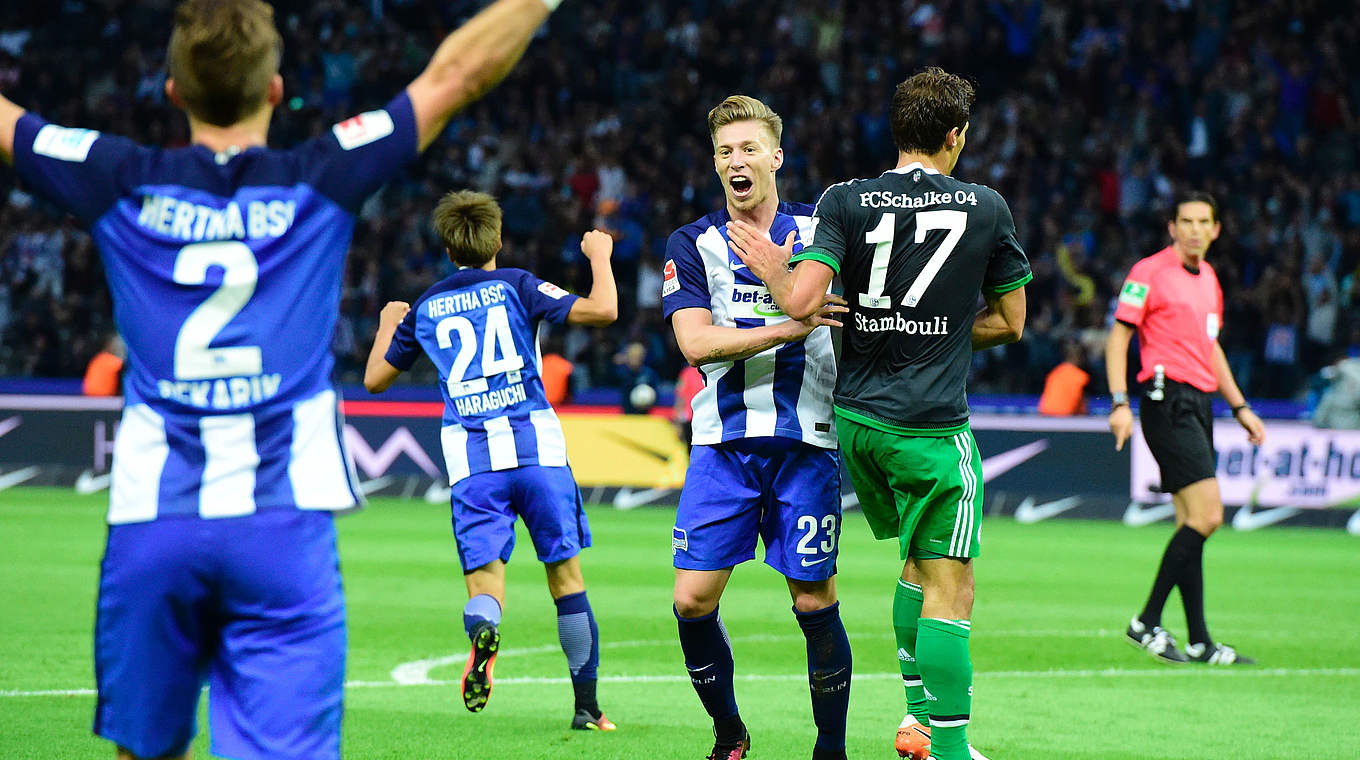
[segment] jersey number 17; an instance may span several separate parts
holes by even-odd
[[[905,294],[901,305],[915,308],[962,237],[967,223],[967,212],[956,210],[935,210],[916,213],[915,243],[920,245],[931,230],[946,230],[947,234]],[[884,309],[892,307],[892,298],[883,295],[889,261],[893,249],[897,218],[896,212],[885,212],[876,228],[866,232],[865,242],[875,246],[869,274],[867,291],[858,294],[858,303],[863,308]]]

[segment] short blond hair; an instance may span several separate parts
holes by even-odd
[[[432,215],[432,223],[451,260],[460,266],[469,267],[480,267],[492,259],[501,247],[502,212],[495,198],[487,194],[468,190],[449,192],[441,198]]]
[[[716,133],[722,127],[739,121],[755,121],[764,125],[774,139],[774,147],[779,146],[782,138],[782,120],[780,116],[760,100],[744,95],[731,95],[708,113],[708,123],[711,139],[716,139]]]
[[[273,8],[261,0],[185,0],[176,8],[167,57],[168,74],[174,80],[175,90],[192,116],[213,125],[231,126],[254,114],[266,100],[270,83],[278,72],[282,53],[282,39],[275,26]]]

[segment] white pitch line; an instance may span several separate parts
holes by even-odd
[[[975,673],[974,678],[982,680],[1015,678],[1026,679],[1044,678],[1057,679],[1084,678],[1157,678],[1187,676],[1195,678],[1210,677],[1360,677],[1360,668],[1264,668],[1246,667],[1202,668],[1186,666],[1139,669],[1106,668],[1096,669],[985,671]],[[684,675],[619,675],[599,677],[601,682],[619,684],[689,683],[690,679]],[[345,682],[345,689],[388,688],[419,686],[454,686],[460,683],[455,680],[430,680],[420,683],[401,683],[393,681],[368,681],[357,680]],[[0,690],[0,698],[59,696],[95,696],[94,689],[29,690]],[[496,679],[496,685],[549,685],[571,683],[570,677],[512,677]],[[733,677],[736,681],[757,682],[806,681],[807,673],[785,674],[740,674]],[[900,680],[900,673],[855,673],[852,680]]]

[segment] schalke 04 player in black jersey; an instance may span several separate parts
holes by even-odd
[[[967,760],[972,671],[968,643],[974,583],[971,559],[979,555],[982,482],[980,459],[969,425],[966,382],[972,351],[1019,340],[1025,316],[1024,284],[1031,279],[1029,264],[1016,238],[1013,216],[997,191],[949,177],[964,146],[974,89],[966,79],[931,67],[898,85],[891,104],[891,129],[898,152],[897,166],[876,178],[851,180],[829,187],[817,205],[812,238],[796,257],[739,221],[730,224],[733,247],[789,317],[803,318],[819,307],[832,278],[839,273],[848,305],[834,401],[840,442],[863,511],[877,539],[897,538],[905,565],[895,590],[894,625],[909,711],[898,733],[897,749],[903,757]]]

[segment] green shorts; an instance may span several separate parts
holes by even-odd
[[[980,554],[980,522],[982,514],[982,473],[979,453],[970,429],[942,437],[900,435],[872,428],[841,416],[836,422],[842,453],[861,507],[876,539],[898,538],[901,558],[974,558]]]

